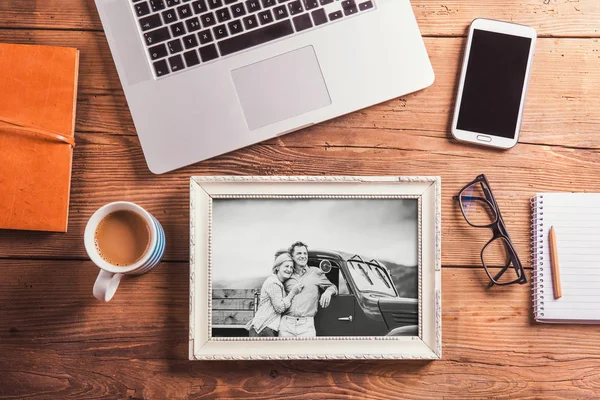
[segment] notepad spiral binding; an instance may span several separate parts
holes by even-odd
[[[531,252],[532,256],[531,263],[533,267],[532,278],[532,290],[533,308],[534,316],[536,320],[544,317],[544,278],[543,269],[544,263],[543,240],[544,224],[543,226],[544,216],[544,203],[543,196],[537,196],[531,199],[532,216],[531,237]]]

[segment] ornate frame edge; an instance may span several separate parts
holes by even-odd
[[[191,176],[190,181],[190,321],[189,339],[190,347],[189,360],[350,360],[387,359],[391,360],[410,359],[435,360],[442,359],[442,336],[441,325],[442,321],[441,288],[441,177],[437,176]],[[435,306],[435,345],[430,354],[423,353],[414,355],[398,354],[367,354],[357,355],[335,354],[324,355],[320,354],[286,355],[239,355],[231,356],[209,355],[197,355],[194,351],[194,343],[195,327],[194,312],[195,256],[194,252],[196,211],[193,192],[202,188],[202,183],[222,183],[224,182],[270,182],[275,183],[282,182],[353,182],[358,183],[367,182],[384,183],[388,182],[421,183],[430,182],[435,190],[435,210],[434,214],[435,228],[434,240],[435,244],[435,270],[434,274]],[[421,223],[418,224],[419,262],[419,334],[414,338],[423,343],[422,332],[421,307],[422,295],[421,256],[422,250]],[[421,195],[415,195],[381,196],[385,197],[398,197],[413,198],[418,200],[419,221],[422,217],[421,210]],[[386,340],[386,337],[339,337],[340,340],[363,339]],[[335,195],[333,197],[352,197],[352,195]],[[212,220],[209,215],[209,231],[211,231]],[[360,197],[377,198],[377,195],[367,196],[353,196]],[[226,195],[220,198],[235,198],[236,196]],[[308,197],[313,198],[322,196],[307,195],[299,197]],[[209,270],[209,292],[211,286]],[[209,341],[213,339],[209,334]],[[252,197],[241,195],[239,197]],[[213,303],[211,297],[209,304]]]

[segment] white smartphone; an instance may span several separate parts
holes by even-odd
[[[527,88],[536,40],[536,31],[532,28],[516,24],[485,19],[475,19],[470,26],[459,85],[451,131],[456,139],[473,143],[507,149],[516,145],[519,135]]]

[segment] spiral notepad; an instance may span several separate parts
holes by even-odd
[[[541,193],[532,199],[532,214],[533,298],[534,316],[537,322],[560,323],[600,323],[600,194],[566,193]],[[552,280],[552,272],[548,237],[551,226],[556,230],[562,298],[554,299]]]

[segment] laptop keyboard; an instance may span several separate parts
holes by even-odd
[[[155,74],[157,78],[215,60],[278,39],[323,26],[334,21],[361,14],[374,8],[374,0],[131,0]]]

